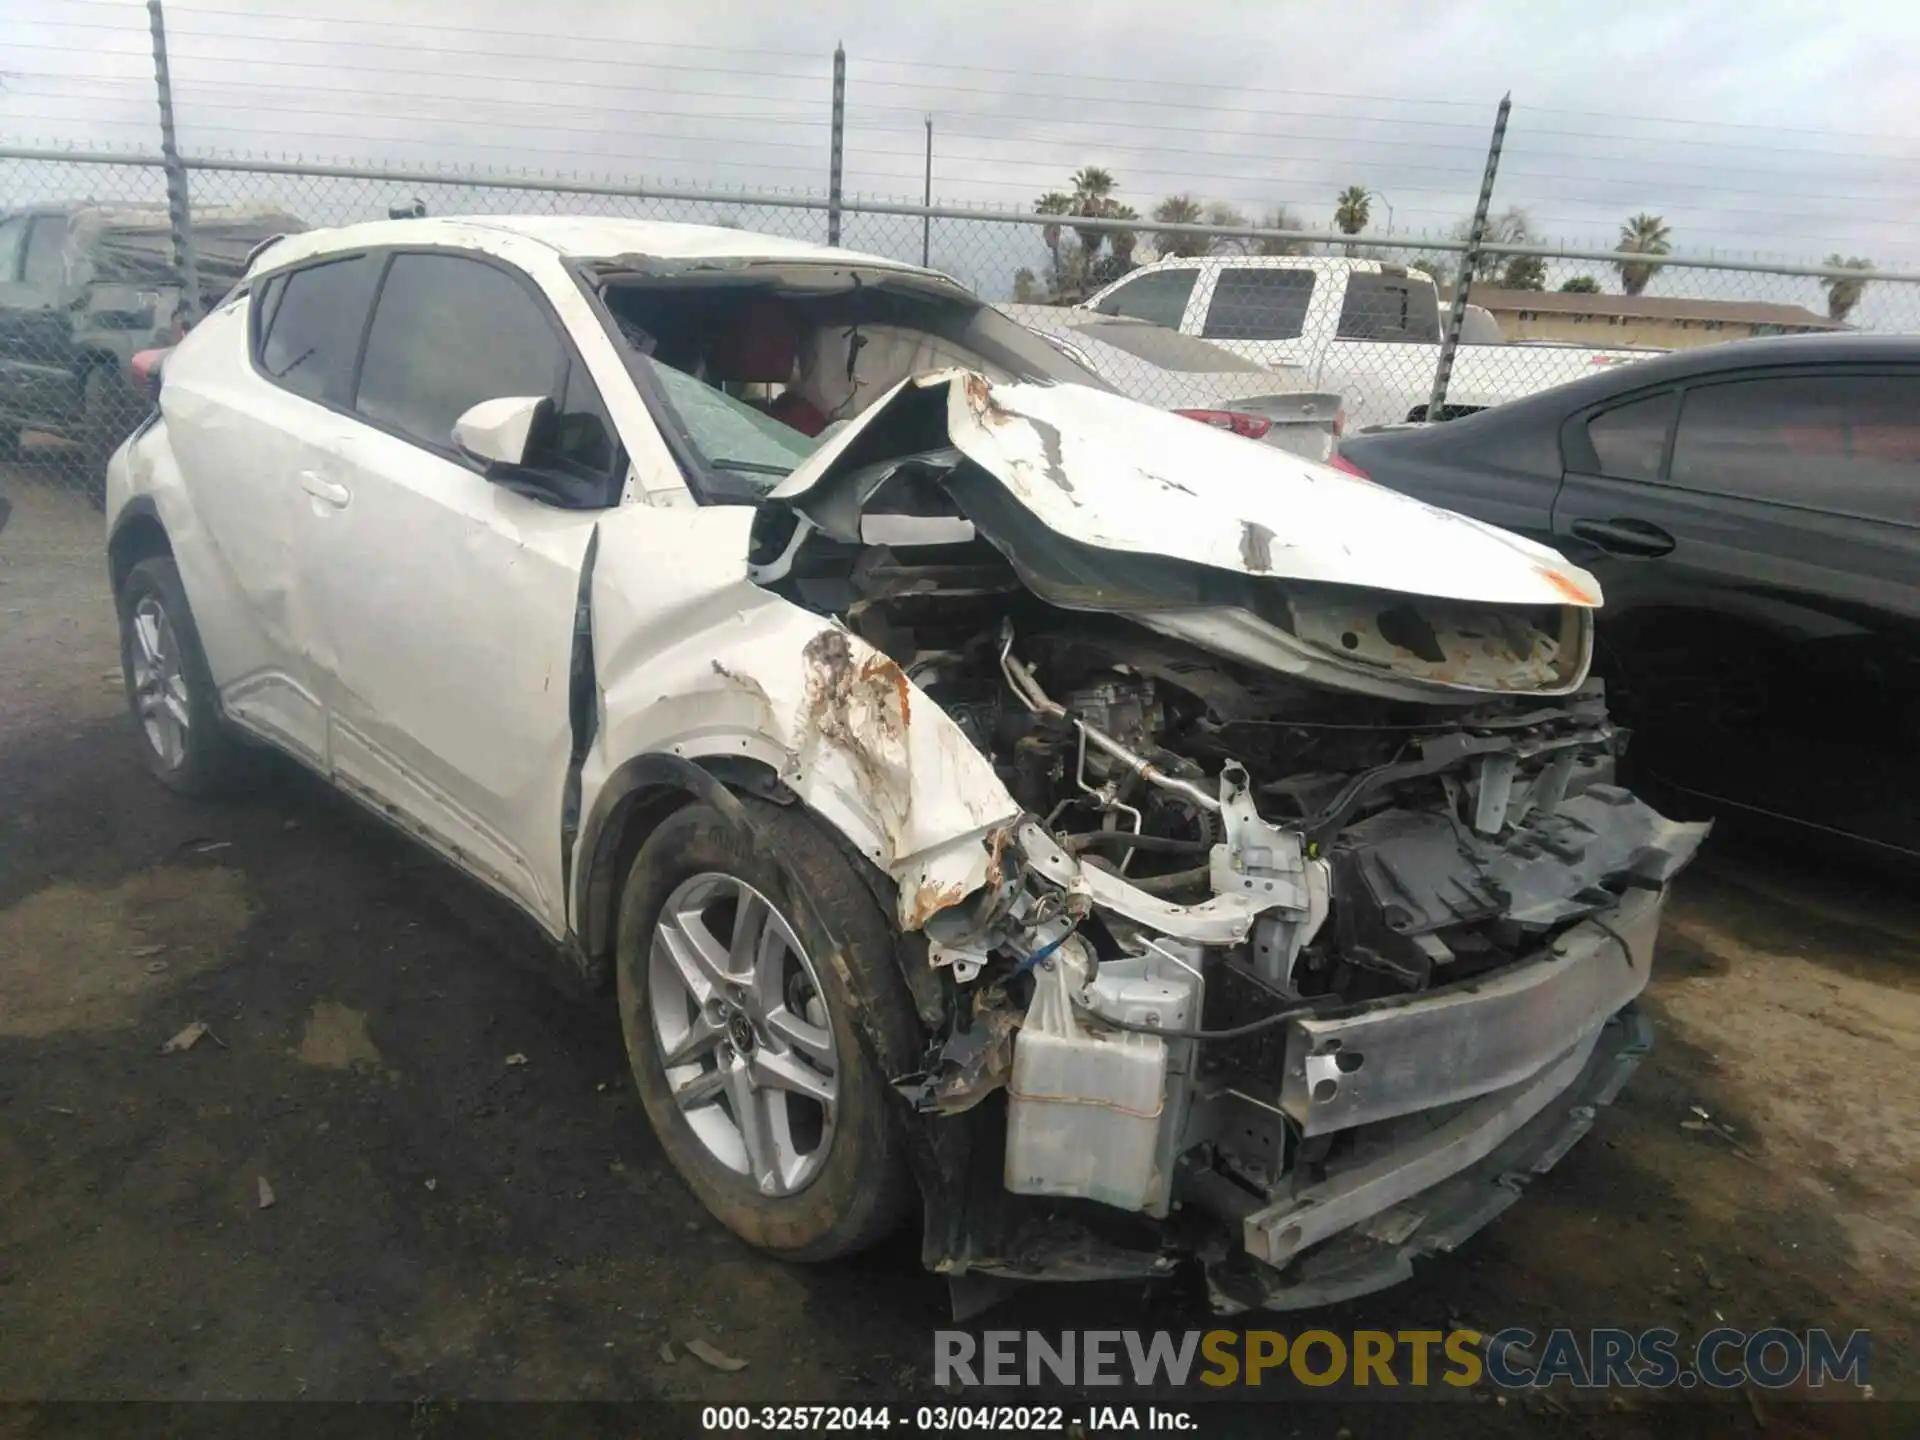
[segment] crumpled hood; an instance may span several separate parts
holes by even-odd
[[[1099,549],[1162,556],[1256,576],[1309,581],[1497,605],[1596,607],[1602,602],[1598,581],[1547,547],[1330,468],[1131,400],[1081,386],[994,382],[976,372],[953,370],[920,375],[896,388],[818,451],[772,494],[803,509],[802,497],[831,472],[864,432],[885,420],[910,388],[948,387],[947,428],[953,445],[994,478],[1040,523],[1067,538]]]

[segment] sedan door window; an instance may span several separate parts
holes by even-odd
[[[1910,525],[1920,524],[1920,375],[1807,375],[1769,377],[1691,388],[1686,392],[1669,478],[1674,486],[1782,504],[1836,511]]]
[[[292,392],[312,400],[344,405],[350,392],[352,370],[378,265],[372,257],[363,255],[306,267],[270,281],[263,289],[256,324],[259,335],[258,366],[267,379]]]
[[[1658,481],[1676,402],[1675,392],[1667,391],[1623,404],[1593,416],[1586,424],[1586,436],[1596,462],[1596,473],[1610,478],[1649,482]]]

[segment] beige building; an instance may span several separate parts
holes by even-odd
[[[1679,297],[1514,290],[1474,284],[1468,300],[1492,313],[1507,341],[1552,341],[1598,347],[1625,346],[1682,349],[1753,336],[1845,330],[1849,327],[1800,306],[1759,302],[1706,300]]]

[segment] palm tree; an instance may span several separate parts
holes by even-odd
[[[1071,196],[1057,191],[1051,191],[1044,194],[1036,201],[1035,210],[1037,214],[1049,216],[1063,216],[1073,212],[1073,200]],[[1049,224],[1042,227],[1042,238],[1051,255],[1053,275],[1057,281],[1062,269],[1062,257],[1061,253],[1062,229],[1059,224]]]
[[[1865,278],[1824,277],[1820,283],[1826,292],[1829,318],[1837,322],[1844,322],[1860,302],[1867,282]],[[1828,268],[1870,272],[1874,267],[1870,260],[1860,257],[1842,258],[1837,252],[1825,258],[1823,265]]]
[[[1176,194],[1164,198],[1154,209],[1152,218],[1163,223],[1188,225],[1201,223],[1203,215],[1202,204],[1192,194]],[[1200,256],[1206,253],[1208,248],[1207,236],[1163,232],[1155,236],[1155,248],[1161,258]]]
[[[1111,197],[1117,183],[1111,173],[1097,166],[1086,166],[1071,177],[1073,188],[1071,213],[1092,218],[1106,218],[1114,202]],[[1101,247],[1105,232],[1095,229],[1079,229],[1078,234],[1085,259],[1090,263]]]
[[[1663,255],[1670,252],[1670,230],[1662,217],[1642,212],[1631,217],[1621,227],[1616,249],[1623,252],[1652,255]],[[1624,292],[1632,297],[1642,294],[1653,277],[1662,267],[1656,264],[1628,262],[1616,262]]]
[[[1338,194],[1334,214],[1334,224],[1341,232],[1351,235],[1363,232],[1370,221],[1370,205],[1369,192],[1362,186],[1350,185]]]

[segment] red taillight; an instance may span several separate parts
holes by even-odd
[[[1246,438],[1258,440],[1264,437],[1272,427],[1272,421],[1260,416],[1228,410],[1202,409],[1178,409],[1174,413]]]
[[[151,402],[157,403],[163,365],[170,347],[145,350],[137,353],[130,360],[129,367],[134,388]]]
[[[1333,468],[1363,480],[1371,480],[1370,475],[1345,457],[1337,453],[1330,457],[1326,463]]]

